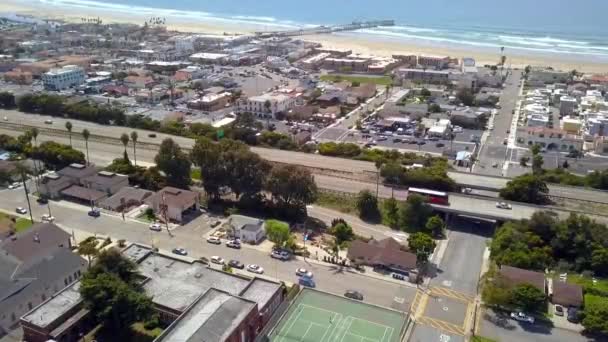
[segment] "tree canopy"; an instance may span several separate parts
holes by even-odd
[[[266,220],[265,223],[266,234],[269,240],[276,244],[274,245],[279,248],[284,248],[291,243],[289,241],[294,239],[290,231],[289,225],[284,222],[276,220]]]
[[[166,176],[167,185],[183,189],[187,189],[191,181],[190,174],[191,162],[188,156],[182,150],[178,144],[168,137],[160,145],[158,153],[155,158],[155,162],[159,170],[163,172]]]
[[[425,198],[416,194],[409,194],[405,203],[402,204],[399,209],[399,224],[402,229],[415,232],[425,229],[428,218],[432,215],[432,208],[426,202]]]
[[[436,243],[431,236],[425,233],[421,232],[416,233],[412,234],[408,237],[408,246],[411,251],[416,254],[419,263],[425,263],[433,252],[436,246]]]
[[[376,220],[380,218],[380,214],[378,206],[378,200],[376,196],[372,194],[369,190],[363,190],[357,195],[356,202],[356,206],[359,217],[364,220]]]
[[[537,204],[543,204],[547,203],[549,199],[548,196],[549,190],[546,183],[538,176],[531,174],[527,174],[517,177],[508,182],[506,186],[500,190],[499,194],[501,198],[514,201]]]

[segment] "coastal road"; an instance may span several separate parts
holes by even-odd
[[[503,142],[510,134],[506,132],[510,129],[513,117],[513,111],[519,96],[521,81],[522,70],[512,70],[507,77],[505,84],[500,97],[500,103],[501,107],[495,115],[493,124],[494,128],[490,130],[487,138],[482,145],[478,158],[479,161],[474,170],[479,174],[499,176],[503,174],[503,164],[506,160],[508,148]],[[497,164],[497,168],[492,166]]]
[[[224,246],[206,243],[204,237],[210,230],[209,223],[217,219],[201,216],[181,227],[174,229],[172,238],[165,232],[154,232],[148,229],[147,224],[128,220],[124,221],[117,216],[103,214],[98,219],[87,216],[88,207],[63,201],[59,202],[51,201],[51,208],[57,224],[70,233],[74,230],[111,237],[115,241],[119,239],[155,246],[166,253],[176,247],[183,247],[189,252],[189,256],[195,258],[217,255],[227,260],[236,259],[246,264],[258,264],[264,268],[266,276],[292,282],[298,281],[294,273],[297,268],[303,267],[313,272],[319,289],[341,295],[348,289],[354,289],[363,293],[367,302],[407,312],[415,294],[415,287],[370,277],[349,270],[298,259],[282,262],[269,257],[269,253],[247,245],[238,251]],[[17,206],[28,208],[22,188],[18,190],[0,190],[0,208],[13,212]],[[32,210],[35,219],[48,212],[46,207],[32,201]]]
[[[184,148],[189,149],[195,144],[193,139],[157,133],[155,138],[147,136],[152,132],[144,130],[112,126],[107,126],[76,120],[68,120],[46,116],[26,114],[13,110],[0,110],[0,117],[6,116],[8,120],[5,125],[0,121],[0,134],[8,134],[14,136],[22,134],[20,130],[15,129],[14,125],[24,125],[57,130],[62,133],[65,129],[65,122],[70,121],[73,126],[72,142],[74,147],[84,152],[85,144],[80,133],[86,128],[94,135],[116,139],[123,133],[138,131],[139,143],[158,144],[165,138],[171,138]],[[370,162],[323,156],[316,154],[311,154],[273,149],[253,147],[251,149],[265,159],[274,162],[294,164],[319,170],[325,170],[337,176],[343,175],[348,178],[359,177],[367,179],[375,179],[376,171],[374,163]],[[458,183],[465,187],[497,190],[505,186],[509,179],[502,177],[481,175],[463,172],[450,172],[447,174]],[[550,196],[563,197],[578,200],[608,203],[608,192],[598,191],[577,187],[570,187],[549,185]],[[111,163],[113,159],[122,156],[123,147],[119,141],[91,141],[89,143],[89,152],[94,162],[100,165],[105,165]],[[141,145],[137,150],[138,161],[151,163],[157,151],[155,148],[145,148]],[[49,140],[64,143],[70,143],[65,130],[65,136],[48,135],[42,130],[39,137],[40,142]],[[54,124],[48,125],[43,122],[48,119],[52,119]],[[132,153],[131,143],[127,152]]]

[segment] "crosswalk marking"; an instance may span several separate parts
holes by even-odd
[[[441,287],[431,287],[430,290],[431,294],[447,297],[466,302],[471,302],[475,300],[474,296],[459,292],[454,290]]]
[[[428,317],[421,317],[417,319],[418,323],[429,326],[452,334],[464,336],[465,334],[463,327],[447,322],[440,320],[435,319]]]

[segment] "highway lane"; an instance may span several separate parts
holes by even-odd
[[[247,246],[239,250],[231,249],[221,245],[215,245],[205,242],[204,235],[210,230],[209,223],[216,219],[207,219],[202,216],[184,226],[174,229],[171,237],[165,231],[159,232],[150,231],[146,224],[128,220],[124,222],[120,217],[103,214],[98,219],[87,216],[88,207],[69,203],[51,201],[51,208],[57,224],[70,233],[75,230],[111,237],[115,241],[119,239],[155,246],[167,252],[176,247],[186,248],[192,258],[207,257],[218,255],[227,260],[236,259],[246,264],[256,263],[265,269],[265,275],[271,277],[291,282],[296,282],[295,269],[302,267],[312,270],[319,289],[341,295],[348,289],[356,289],[363,293],[368,302],[407,312],[415,294],[415,287],[395,283],[362,275],[349,270],[296,259],[284,262],[270,258],[269,253]],[[0,208],[13,212],[17,206],[28,208],[22,188],[18,190],[0,190]],[[47,211],[47,207],[32,201],[32,212],[36,220]]]
[[[155,138],[149,137],[150,131],[113,126],[107,126],[76,120],[69,120],[38,115],[26,114],[13,110],[0,110],[0,116],[6,116],[9,123],[35,126],[60,130],[64,130],[66,120],[73,124],[73,134],[72,139],[74,147],[84,151],[84,142],[80,134],[85,127],[93,134],[110,137],[118,139],[122,133],[137,131],[139,136],[138,142],[158,144],[165,138],[171,138],[185,148],[191,148],[194,143],[193,139],[157,133]],[[256,152],[263,158],[273,162],[290,163],[312,168],[318,168],[348,173],[363,173],[373,177],[377,171],[374,163],[370,162],[323,156],[316,154],[311,154],[273,149],[252,147],[252,151]],[[497,190],[505,186],[509,179],[501,177],[487,176],[462,172],[448,172],[449,176],[464,187],[491,189]],[[555,196],[581,200],[608,203],[608,192],[575,187],[568,187],[553,185],[549,185],[550,195]],[[90,141],[89,146],[90,155],[96,157],[101,165],[110,163],[113,159],[122,156],[122,146],[118,144],[112,147],[112,145],[100,146],[100,142]],[[138,148],[138,160],[151,162],[156,152],[151,149]],[[69,142],[68,137],[46,136],[42,132],[38,140],[42,141],[51,140],[65,143]],[[22,133],[17,130],[3,128],[0,121],[0,133],[9,134],[15,136]],[[45,119],[53,119],[53,125],[44,124]],[[132,153],[132,145],[127,152]]]

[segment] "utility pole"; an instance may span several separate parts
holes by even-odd
[[[25,174],[24,170],[21,170],[21,176],[24,189],[29,211],[30,217],[32,224],[34,223],[33,215],[32,213],[30,200],[26,182]]]
[[[161,202],[159,206],[160,211],[161,215],[164,219],[166,227],[167,232],[170,237],[174,237],[173,236],[169,228],[169,224],[167,214],[168,210],[168,206],[166,203],[165,193],[163,193],[161,197]]]

